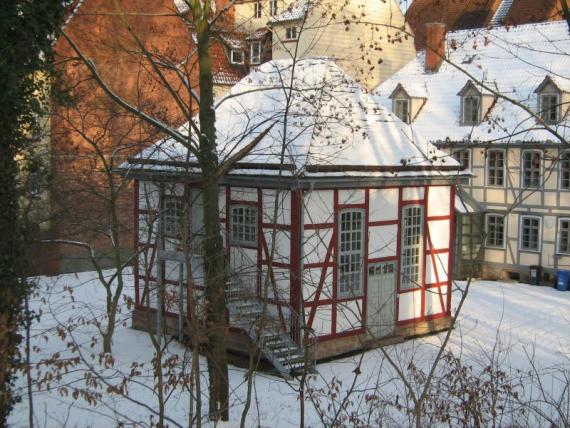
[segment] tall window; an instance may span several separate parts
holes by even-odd
[[[489,247],[503,248],[505,240],[504,236],[505,234],[504,215],[496,214],[488,214],[486,217],[486,223],[485,227],[486,235],[486,246]]]
[[[182,230],[184,207],[182,197],[178,196],[170,195],[168,196],[163,196],[162,201],[162,218],[163,232],[165,237],[180,239]]]
[[[278,0],[270,0],[269,5],[269,12],[270,16],[274,16],[278,14]]]
[[[422,262],[423,228],[423,210],[421,206],[411,206],[403,208],[402,217],[403,217],[402,234],[401,267],[401,280],[400,287],[403,289],[409,289],[421,286],[421,277],[420,277]]]
[[[540,243],[541,221],[541,217],[529,216],[521,216],[520,225],[520,245],[519,247],[521,250],[538,251],[540,250]]]
[[[474,125],[479,124],[480,120],[480,96],[464,96],[462,99],[462,123],[465,125]]]
[[[256,1],[254,4],[254,18],[261,18],[262,16],[262,5],[260,1]]]
[[[541,152],[537,151],[524,151],[522,157],[522,188],[536,188],[540,187],[541,177]]]
[[[364,212],[352,210],[350,211],[341,211],[339,221],[339,239],[338,243],[339,247],[338,272],[338,295],[341,297],[347,297],[361,294],[363,289],[362,282],[363,246],[363,240]]]
[[[560,218],[558,226],[558,244],[557,249],[559,254],[570,254],[570,218]]]
[[[460,164],[464,169],[469,169],[470,167],[470,156],[469,150],[465,149],[461,149],[463,150],[457,150],[453,151],[452,155]]]
[[[233,244],[257,245],[257,209],[254,207],[243,205],[236,205],[231,207],[230,219],[231,240]]]
[[[539,103],[540,117],[547,123],[553,124],[559,122],[559,105],[560,103],[558,94],[540,94]]]
[[[250,49],[250,63],[253,64],[260,64],[261,60],[261,42],[257,41],[253,41],[255,42],[251,42]]]
[[[487,153],[487,171],[488,175],[487,184],[491,186],[504,186],[504,179],[505,157],[504,151],[500,150],[489,150]]]
[[[560,188],[564,190],[570,190],[570,152],[565,152],[560,155]]]
[[[410,101],[407,99],[394,99],[394,111],[397,117],[401,120],[406,123],[410,123]]]
[[[298,37],[297,27],[293,26],[292,27],[288,27],[286,28],[286,32],[285,39],[288,40],[296,40]]]

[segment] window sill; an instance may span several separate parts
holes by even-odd
[[[527,249],[519,248],[519,252],[526,253],[535,254],[539,254],[541,253],[541,249]]]

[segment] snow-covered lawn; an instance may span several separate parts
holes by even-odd
[[[32,376],[36,383],[33,396],[36,426],[98,427],[150,425],[158,419],[150,416],[157,408],[152,367],[153,350],[148,334],[131,329],[126,297],[122,307],[121,322],[115,333],[113,359],[100,361],[101,342],[95,321],[104,315],[104,294],[93,273],[86,273],[39,279],[38,292],[32,303],[34,309],[41,312],[41,319],[32,326],[33,362],[51,359],[52,365],[38,364],[33,367]],[[570,372],[570,293],[544,287],[534,287],[524,284],[474,281],[457,326],[451,336],[448,348],[461,362],[463,369],[460,379],[505,381],[516,391],[517,403],[548,397],[559,399]],[[306,426],[324,426],[337,412],[342,426],[376,426],[380,421],[386,426],[401,426],[409,423],[407,409],[412,407],[401,383],[379,349],[318,365],[318,375],[311,377],[305,405]],[[253,402],[245,426],[282,427],[299,426],[300,406],[297,381],[289,382],[260,371],[254,378]],[[420,389],[424,372],[428,370],[446,334],[440,334],[385,348],[389,356],[397,362],[413,387]],[[247,390],[244,378],[245,369],[230,366],[231,400],[231,421],[223,426],[238,426]],[[169,426],[188,426],[189,393],[178,388],[169,397],[165,408]],[[524,425],[534,425],[537,420],[520,410],[520,404],[498,409],[500,426],[512,420]],[[445,360],[434,381],[434,391],[446,397],[447,380],[454,378],[453,360]],[[24,395],[9,420],[14,427],[28,426],[28,401]],[[135,362],[140,372],[127,384],[125,392],[131,400],[108,391],[109,385],[118,385],[131,371]],[[532,401],[529,405],[547,411],[555,423],[561,423],[560,414],[551,406]],[[168,345],[168,353],[185,358],[185,348],[174,341]],[[202,390],[206,391],[207,373],[202,359]],[[25,380],[22,376],[18,383],[20,393],[25,395]],[[569,412],[568,391],[562,404],[563,412]],[[488,376],[495,369],[503,371],[505,378]],[[476,387],[484,394],[489,390],[487,382]],[[341,403],[348,391],[352,391],[341,410]],[[133,285],[129,282],[125,295],[130,296]],[[88,403],[86,390],[95,401]],[[537,379],[541,379],[543,389],[537,388]],[[203,399],[204,416],[207,409],[207,400]]]

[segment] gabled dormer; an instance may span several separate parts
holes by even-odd
[[[400,82],[398,84],[389,97],[392,101],[392,110],[394,114],[404,122],[410,124],[417,116],[427,100],[425,89],[417,88],[407,84],[405,87]]]
[[[490,92],[478,87],[469,79],[467,82],[457,95],[460,97],[460,124],[464,126],[475,126],[481,123],[488,115],[496,100],[496,96]]]
[[[537,111],[543,121],[549,124],[556,124],[566,116],[570,100],[569,85],[554,77],[546,76],[540,85],[534,91],[537,95]]]

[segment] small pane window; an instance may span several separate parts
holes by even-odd
[[[557,123],[559,120],[559,94],[541,94],[539,106],[540,110],[540,115],[543,121],[547,123]]]
[[[338,243],[339,247],[338,274],[338,296],[345,297],[360,295],[362,291],[362,274],[363,252],[363,211],[345,211],[340,213],[339,224],[339,239]]]
[[[497,150],[489,150],[487,153],[488,175],[487,184],[491,186],[504,186],[504,169],[505,165],[504,152]]]
[[[458,150],[454,151],[452,155],[460,164],[464,169],[469,169],[470,167],[470,156],[469,150],[463,149],[465,150]]]
[[[231,51],[231,63],[234,64],[243,64],[244,62],[244,54],[242,50],[238,50],[234,49],[232,50]]]
[[[401,120],[406,123],[410,123],[409,100],[407,99],[396,99],[394,102],[394,110],[397,117]]]
[[[250,47],[251,49],[250,53],[251,53],[250,59],[250,63],[253,64],[260,64],[261,60],[261,42],[257,41],[253,41],[255,42],[252,42]]]
[[[504,215],[490,214],[486,216],[486,246],[491,247],[504,248],[504,236],[505,232]]]
[[[270,0],[269,6],[269,10],[270,16],[274,16],[278,14],[278,0]]]
[[[541,153],[537,151],[527,151],[523,153],[522,178],[522,188],[536,188],[540,187],[541,175]]]
[[[254,207],[237,205],[239,206],[231,206],[231,239],[233,244],[251,244],[255,245],[257,242],[257,209]]]
[[[558,254],[570,254],[570,219],[566,218],[559,219],[558,240]]]
[[[420,274],[421,270],[423,237],[423,210],[421,206],[403,207],[402,247],[401,262],[401,278],[400,289],[409,289],[421,286],[421,278]]]
[[[520,249],[523,250],[538,251],[540,247],[540,239],[541,219],[538,217],[525,216],[521,216],[520,246]]]
[[[570,152],[564,152],[560,157],[560,188],[564,190],[570,190]]]
[[[288,40],[296,40],[298,37],[297,31],[297,27],[293,26],[291,27],[287,27],[286,30],[286,35],[285,39]]]
[[[464,96],[463,99],[463,115],[462,119],[464,125],[477,125],[480,121],[480,96]]]
[[[162,217],[163,231],[165,237],[180,239],[181,237],[183,218],[184,207],[182,198],[178,196],[164,196],[162,206],[163,213]]]
[[[262,6],[261,2],[257,1],[254,4],[254,18],[261,18],[262,16]]]

